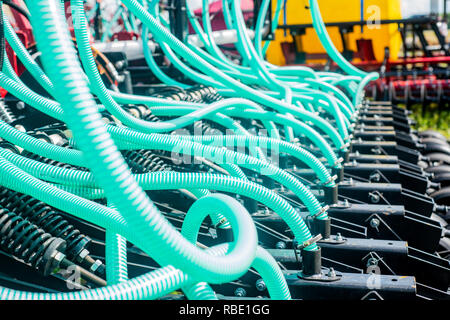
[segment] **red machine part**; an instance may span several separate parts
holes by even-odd
[[[32,32],[32,28],[30,22],[21,14],[15,10],[11,9],[12,10],[6,11],[6,12],[14,29],[15,29],[17,34],[19,38],[22,42],[27,48],[31,46],[34,42],[34,38]],[[13,68],[17,75],[21,75],[25,70],[25,69],[21,62],[18,60],[16,55],[8,43],[6,43],[6,52]],[[10,0],[14,3],[21,7],[25,7],[22,0]],[[0,96],[3,98],[7,93],[7,91],[0,87]]]
[[[395,103],[404,103],[408,105],[419,103],[420,104],[436,103],[443,105],[450,103],[450,82],[447,75],[440,76],[436,71],[438,69],[443,70],[448,69],[450,62],[450,56],[438,56],[434,57],[423,57],[403,59],[393,61],[388,59],[383,65],[385,71],[385,75],[377,81],[370,84],[366,91],[376,99],[381,100],[389,100]],[[403,67],[397,71],[395,71],[397,67]]]
[[[139,39],[140,35],[134,32],[131,32],[124,30],[123,31],[117,32],[112,35],[111,40],[113,41],[117,40],[120,41],[135,40]]]

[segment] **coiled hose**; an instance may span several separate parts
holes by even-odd
[[[271,279],[266,284],[272,299],[285,300],[291,299],[290,293],[285,278],[273,257],[264,249],[258,246],[255,260],[252,266],[265,279]],[[181,233],[189,240],[194,243],[198,240],[197,239],[201,224],[205,217],[204,212],[205,212],[204,208],[214,206],[216,210],[221,211],[222,215],[224,210],[229,210],[230,203],[226,201],[230,201],[223,196],[224,195],[216,194],[209,197],[200,199],[191,206],[183,222]],[[231,205],[239,205],[235,199]]]

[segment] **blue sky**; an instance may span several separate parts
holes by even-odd
[[[402,11],[403,15],[405,18],[411,15],[420,14],[428,14],[430,11],[430,0],[402,0]],[[439,0],[441,9],[443,6],[443,0]]]

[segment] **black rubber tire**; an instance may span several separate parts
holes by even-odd
[[[439,183],[440,183],[442,188],[444,188],[450,186],[450,172],[446,173],[437,174],[433,177],[432,182]]]
[[[436,221],[440,223],[441,228],[447,228],[448,224],[448,223],[445,219],[438,215],[433,213],[431,216],[431,220],[432,219]]]
[[[447,251],[450,250],[450,238],[446,237],[445,237],[441,239],[439,243],[440,247],[444,250],[441,251]],[[449,259],[450,255],[447,253],[448,254],[444,254],[442,257],[446,259]],[[440,251],[442,250],[438,250]]]
[[[437,144],[446,146],[450,146],[449,145],[447,141],[434,138],[424,138],[426,139],[421,139],[421,143],[426,145],[431,144]]]
[[[450,155],[445,154],[441,153],[431,153],[427,155],[427,159],[428,158],[434,163],[436,162],[441,164],[442,165],[450,165]]]
[[[436,131],[431,130],[428,130],[420,132],[417,134],[421,137],[426,137],[435,138],[441,140],[447,141],[447,138],[440,133]]]
[[[433,144],[427,144],[422,152],[423,155],[426,155],[432,153],[443,153],[449,155],[450,155],[450,147],[449,145]]]
[[[442,165],[440,166],[430,167],[425,169],[426,172],[430,173],[434,173],[436,175],[444,173],[450,173],[450,166],[448,165]]]
[[[443,205],[450,206],[450,187],[445,187],[447,188],[444,188],[431,194],[431,196],[435,201],[438,204]]]

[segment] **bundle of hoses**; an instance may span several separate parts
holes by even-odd
[[[0,126],[0,136],[23,149],[49,159],[89,169],[84,171],[37,161],[0,149],[0,183],[7,188],[32,196],[58,209],[98,225],[106,229],[106,252],[108,287],[71,293],[51,294],[21,292],[1,287],[0,298],[33,299],[80,299],[84,298],[113,299],[158,298],[181,287],[188,298],[217,298],[207,283],[218,284],[236,280],[251,267],[261,274],[273,299],[289,299],[290,295],[284,276],[273,258],[257,244],[256,229],[248,213],[239,202],[225,195],[209,193],[208,189],[242,194],[256,199],[282,216],[306,250],[317,250],[309,230],[296,210],[275,193],[247,180],[242,168],[266,175],[293,191],[315,219],[327,219],[326,210],[309,190],[298,179],[268,162],[260,152],[260,147],[268,147],[292,155],[314,170],[323,186],[335,187],[330,170],[340,168],[339,156],[345,153],[363,88],[375,75],[366,75],[353,68],[336,53],[326,33],[315,1],[310,2],[317,31],[327,49],[349,75],[318,74],[306,68],[278,68],[265,62],[248,39],[238,1],[224,1],[224,13],[229,28],[236,28],[238,36],[237,48],[246,64],[240,66],[228,61],[217,51],[208,24],[204,24],[206,51],[183,44],[161,25],[156,0],[150,3],[150,13],[135,0],[123,1],[130,13],[139,18],[162,48],[173,64],[192,80],[213,87],[224,97],[244,97],[248,99],[217,99],[209,106],[196,101],[179,101],[123,94],[108,90],[102,82],[90,48],[83,1],[71,0],[72,14],[77,20],[75,31],[79,54],[87,77],[83,73],[58,2],[53,0],[27,1],[38,47],[42,53],[43,71],[34,61],[20,42],[4,16],[6,37],[18,56],[32,75],[55,100],[40,96],[24,85],[11,69],[7,57],[0,78],[0,85],[34,108],[66,123],[73,134],[75,150],[43,142],[2,122]],[[131,174],[118,148],[126,152],[143,149],[172,151],[176,146],[182,153],[203,157],[219,164],[234,177],[214,175],[167,172]],[[149,190],[156,187],[162,189],[189,188],[202,191],[186,215],[181,233],[176,231],[153,204],[143,189]],[[226,220],[233,233],[233,243],[202,250],[195,246],[200,225],[208,214],[216,222]],[[128,281],[126,269],[126,239],[150,255],[163,268]],[[233,130],[234,136],[196,137],[157,134],[189,126],[202,118]],[[235,121],[236,117],[259,119],[269,130],[271,138],[253,136]],[[148,121],[135,117],[119,104],[145,104],[153,115],[174,118],[166,121]],[[328,164],[324,165],[318,158],[295,143],[295,135],[303,135],[315,145]],[[253,156],[221,148],[230,145],[255,146]],[[113,124],[104,125],[99,111],[107,110],[117,121]],[[108,208],[90,200],[93,192],[107,199]],[[339,85],[353,96],[352,101],[333,85]],[[255,90],[252,85],[261,82],[266,90]],[[281,137],[277,125],[284,127],[285,141]],[[96,95],[103,106],[98,106],[90,92]],[[199,71],[194,70],[183,62],[180,57]],[[317,114],[324,109],[325,118]]]

